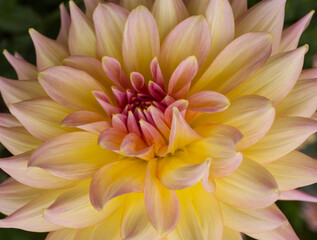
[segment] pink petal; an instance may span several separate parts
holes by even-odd
[[[108,115],[111,119],[112,115],[113,115],[121,112],[120,108],[117,107],[111,104],[109,98],[104,92],[100,91],[92,91],[93,95],[96,99],[97,101],[103,109]]]
[[[127,133],[124,131],[120,129],[116,128],[108,128],[102,132],[98,139],[98,144],[102,147],[111,150],[119,150],[121,143],[124,137],[125,137]]]
[[[168,126],[165,121],[164,114],[157,108],[153,106],[150,106],[148,109],[148,110],[150,113],[156,126],[162,135],[167,139],[169,139],[170,132],[170,128]]]
[[[230,2],[235,19],[236,20],[247,11],[247,2],[248,4],[247,0],[230,0]]]
[[[68,40],[69,30],[71,22],[70,16],[64,4],[62,4],[64,3],[60,4],[60,14],[61,24],[59,32],[57,39],[57,41],[58,41],[67,46],[68,44]]]
[[[150,66],[152,75],[153,77],[154,82],[160,86],[164,91],[165,88],[164,81],[161,69],[159,64],[158,61],[157,57],[154,57],[152,61]]]
[[[195,94],[194,94],[187,98],[189,104],[188,108],[194,111],[212,113],[214,113],[223,111],[229,107],[229,100],[223,95],[219,93],[211,91],[202,91]]]
[[[0,126],[5,127],[20,127],[22,126],[20,122],[11,114],[7,113],[0,113]]]
[[[296,201],[301,201],[317,203],[317,197],[315,196],[310,195],[304,192],[297,190],[288,190],[290,191],[281,192],[280,195],[279,200]]]

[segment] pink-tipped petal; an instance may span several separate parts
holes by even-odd
[[[225,110],[229,107],[230,103],[228,99],[223,95],[219,93],[211,91],[202,91],[195,94],[194,94],[187,98],[187,99],[189,103],[188,109],[199,112],[212,113],[220,112]]]
[[[71,108],[78,110],[86,110],[97,111],[102,112],[102,110],[92,93],[92,91],[96,90],[103,91],[103,86],[99,82],[83,71],[77,70],[69,67],[61,66],[49,68],[39,74],[39,79],[40,83],[45,90],[51,98],[60,103]]]
[[[1,94],[3,99],[6,104],[10,104],[20,102],[29,99],[43,97],[47,96],[47,95],[43,88],[39,83],[38,81],[34,80],[18,81],[0,77],[0,88]]]
[[[41,71],[49,67],[60,65],[61,65],[63,59],[67,57],[69,54],[67,48],[61,43],[46,37],[41,34],[35,30],[30,28],[29,32],[33,42],[35,49],[36,53],[36,57],[37,67],[39,71]]]
[[[162,135],[167,139],[169,139],[170,129],[166,123],[165,121],[164,114],[157,108],[153,106],[150,106],[148,109],[148,110],[150,113],[156,126]]]
[[[300,38],[302,34],[308,26],[310,22],[315,11],[312,11],[309,13],[297,22],[283,31],[281,42],[278,51],[280,52],[284,52],[296,49],[298,45]]]
[[[155,57],[152,61],[150,66],[152,75],[154,82],[160,86],[164,91],[165,88],[164,81],[162,73],[157,57]]]
[[[93,24],[89,18],[83,13],[73,1],[70,1],[69,6],[70,4],[71,25],[70,25],[68,42],[71,55],[77,55],[95,57],[97,56],[96,42],[96,38]]]
[[[317,181],[317,160],[313,159],[306,155],[296,151],[294,151],[273,162],[266,165],[265,166],[266,169],[269,170],[277,182],[280,190],[283,191],[291,190],[297,188],[316,183]],[[287,174],[284,173],[287,172]]]
[[[173,117],[173,111],[174,107],[176,107],[185,119],[185,116],[188,105],[188,101],[183,99],[181,99],[176,101],[175,102],[173,98],[173,102],[168,102],[166,103],[168,106],[165,111],[164,114],[165,121],[168,125],[170,127],[172,123]]]
[[[277,200],[279,195],[278,186],[272,175],[263,167],[259,164],[254,161],[244,158],[241,164],[237,170],[233,173],[223,178],[216,179],[216,187],[215,195],[218,199],[231,205],[236,207],[256,209],[257,208],[264,208],[271,205]]]
[[[208,54],[210,46],[210,40],[211,38],[210,33],[209,26],[206,20],[203,16],[193,16],[186,19],[177,25],[169,34],[165,39],[161,49],[159,60],[163,73],[165,79],[169,79],[172,74],[178,65],[185,59],[190,56],[196,56],[199,66],[202,66]]]
[[[60,13],[61,25],[57,39],[57,41],[58,41],[67,46],[68,44],[68,40],[69,30],[71,22],[70,16],[64,4],[62,3],[59,8],[60,8]]]
[[[133,71],[141,72],[146,79],[150,79],[151,75],[149,66],[151,62],[154,57],[159,56],[160,46],[160,42],[158,30],[155,20],[150,11],[146,7],[142,6],[139,6],[130,13],[126,23],[123,35],[123,43],[122,45],[123,59],[128,73],[135,72]]]
[[[154,145],[154,151],[159,154],[162,152],[160,150],[166,145],[165,142],[164,138],[162,136],[155,127],[146,121],[142,120],[140,120],[140,127],[142,131],[144,137],[147,144],[150,146]]]
[[[24,60],[12,55],[6,50],[4,50],[3,53],[8,61],[15,70],[20,80],[32,80],[37,79],[37,68],[33,65]]]
[[[130,77],[131,83],[134,89],[139,93],[146,93],[148,92],[144,79],[143,75],[137,72],[132,72],[130,75]]]
[[[109,97],[104,92],[100,91],[92,91],[93,95],[102,108],[107,114],[111,119],[112,115],[120,113],[120,108],[117,107],[111,104],[110,101]]]
[[[145,204],[148,216],[152,224],[158,231],[163,236],[167,234],[173,230],[176,226],[178,222],[180,214],[180,208],[179,201],[175,193],[161,185],[155,174],[156,172],[157,165],[156,161],[149,161],[148,163],[146,175],[145,180],[145,186],[144,190]]]
[[[125,160],[109,164],[100,169],[94,176],[90,185],[90,200],[93,206],[98,210],[102,210],[107,203],[112,199],[121,195],[136,192],[143,192],[144,187],[144,183],[146,168],[146,164],[144,161],[137,159],[132,160],[128,159]]]
[[[109,3],[105,4],[99,4],[94,13],[93,18],[96,32],[97,44],[98,56],[101,58],[105,56],[112,57],[116,59],[121,63],[123,63],[122,54],[122,39],[125,23],[127,19],[129,12],[123,8],[115,4]]]
[[[248,33],[236,39],[232,42],[220,53],[202,76],[191,89],[191,93],[195,93],[204,90],[214,90],[222,93],[226,93],[233,89],[244,81],[260,68],[270,55],[272,46],[272,35],[261,32],[256,32],[252,33]]]
[[[286,0],[265,0],[260,2],[251,8],[237,20],[236,25],[236,37],[249,32],[258,32],[260,31],[272,33],[274,37],[273,42],[273,48],[272,52],[273,54],[277,52],[280,43],[284,21],[285,4]]]
[[[191,56],[182,61],[178,66],[173,73],[169,82],[168,89],[168,94],[172,96],[175,99],[179,99],[186,98],[188,94],[190,88],[191,82],[195,76],[198,70],[198,64],[197,60],[195,56]]]

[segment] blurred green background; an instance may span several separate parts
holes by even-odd
[[[56,38],[59,28],[59,4],[63,1],[59,0],[41,0],[37,1],[31,0],[0,0],[0,50],[7,49],[10,53],[18,52],[30,62],[35,63],[34,49],[30,38],[28,34],[28,29],[32,27],[48,37]],[[298,234],[301,240],[310,240],[317,239],[317,233],[309,230],[307,225],[302,217],[301,211],[303,204],[298,202],[279,202],[278,205],[286,215]],[[286,9],[285,27],[294,23],[313,9],[317,9],[317,0],[287,0]],[[313,55],[317,52],[317,16],[314,16],[313,20],[301,39],[300,45],[306,44],[310,44],[310,50],[305,59],[305,68],[311,68]],[[32,233],[14,229],[0,229],[0,240],[30,240],[45,239],[46,233]],[[0,75],[9,78],[16,78],[15,73],[5,59],[3,55],[0,55]],[[303,151],[313,157],[317,158],[317,146],[316,141],[304,146]],[[317,185],[303,189],[304,191],[317,194]],[[0,145],[0,153],[1,157],[6,157],[11,154]],[[6,173],[0,172],[0,182],[7,178]],[[249,7],[260,1],[258,0],[249,0]],[[8,111],[1,100],[1,112]],[[83,5],[81,0],[75,0],[82,8]]]

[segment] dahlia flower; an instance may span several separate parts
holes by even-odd
[[[300,37],[314,13],[309,13],[292,26],[283,30],[285,0],[264,0],[247,10],[247,0],[173,0],[121,0],[120,3],[85,0],[86,12],[82,11],[70,0],[70,16],[61,4],[61,30],[55,41],[30,28],[30,33],[36,52],[37,67],[29,63],[19,55],[4,54],[17,73],[19,80],[1,78],[0,84],[2,96],[11,113],[1,113],[0,141],[14,156],[0,160],[0,167],[12,177],[0,185],[0,211],[9,216],[0,221],[0,227],[21,229],[38,232],[50,232],[46,240],[112,240],[116,239],[135,240],[159,239],[174,240],[242,240],[242,233],[257,239],[298,239],[287,219],[274,203],[278,200],[317,200],[295,189],[317,182],[317,161],[295,149],[317,130],[317,122],[313,117],[317,107],[317,68],[302,71],[304,56],[308,49],[307,45],[297,48]]]

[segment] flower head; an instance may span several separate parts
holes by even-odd
[[[120,1],[120,5],[114,3],[85,0],[85,15],[71,0],[69,13],[61,4],[61,29],[57,40],[48,39],[32,28],[30,34],[36,50],[36,67],[16,55],[3,52],[16,71],[19,81],[0,78],[1,93],[11,113],[0,115],[0,140],[14,156],[0,161],[0,167],[12,177],[0,185],[0,210],[10,216],[0,221],[0,227],[12,227],[32,231],[51,231],[47,240],[72,239],[166,239],[170,240],[207,239],[242,239],[241,233],[260,239],[298,239],[285,217],[274,203],[279,199],[313,200],[294,189],[317,182],[317,162],[295,149],[317,130],[317,122],[313,118],[317,105],[317,68],[301,71],[307,46],[297,47],[299,39],[312,17],[313,11],[283,32],[285,0],[264,0],[247,10],[247,0],[204,0],[200,1],[140,0]]]

